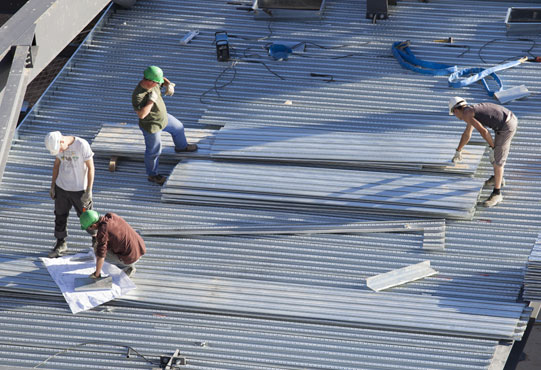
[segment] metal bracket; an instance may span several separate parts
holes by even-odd
[[[173,370],[180,369],[180,366],[185,365],[187,365],[187,360],[185,357],[181,357],[180,355],[180,351],[178,348],[171,357],[165,356],[160,356],[160,366],[161,366],[163,370]]]
[[[26,61],[26,63],[25,67],[28,68],[33,68],[34,66],[34,62],[33,64],[34,59],[37,54],[39,47],[40,46],[34,45],[29,47],[28,55]]]

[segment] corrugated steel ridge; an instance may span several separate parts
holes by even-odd
[[[346,166],[372,168],[390,168],[462,173],[468,175],[473,175],[485,150],[483,146],[471,146],[463,151],[463,161],[456,165],[450,162],[455,152],[456,138],[447,139],[440,136],[421,134],[390,137],[388,133],[370,133],[311,130],[305,128],[297,130],[270,126],[254,128],[232,128],[228,125],[216,132],[216,137],[211,148],[211,158],[255,160],[292,163],[311,163],[320,166]]]
[[[272,282],[272,277],[258,281],[245,278],[203,277],[174,270],[174,265],[150,259],[147,263],[153,262],[156,267],[140,272],[135,280],[138,286],[137,290],[128,294],[121,299],[129,305],[138,303],[148,307],[168,307],[173,309],[246,315],[264,318],[268,317],[305,322],[322,322],[339,326],[356,326],[364,328],[384,328],[402,331],[502,339],[520,339],[527,324],[528,311],[523,304],[502,301],[492,302],[469,299],[456,299],[449,297],[390,293],[375,293],[367,289],[364,281],[368,274],[356,281],[356,285],[364,287],[363,291],[353,286],[346,289],[340,286],[326,287],[319,285],[295,284],[291,281]],[[35,258],[0,258],[2,276],[9,276],[9,270],[18,272],[14,277],[3,281],[2,291],[14,293],[21,292],[58,296],[58,288],[50,279],[47,272]],[[266,270],[265,261],[261,261],[258,268]],[[283,269],[288,269],[287,263],[283,263]],[[322,275],[330,273],[321,270]],[[159,276],[168,276],[166,280]]]
[[[471,219],[482,185],[481,181],[464,177],[393,173],[377,171],[359,171],[270,164],[235,163],[218,162],[203,160],[190,160],[177,164],[162,191],[162,199],[169,202],[192,202],[196,203],[211,202],[218,204],[243,206],[252,204],[256,207],[286,209],[300,209],[323,210],[339,214],[362,212],[393,214],[403,214],[420,217],[442,217],[450,219]]]
[[[504,206],[505,212],[499,213],[495,212],[477,220],[482,230],[492,230],[492,234],[501,230],[501,225],[507,225],[508,219],[511,219],[511,222],[517,226],[512,227],[515,231],[515,233],[511,233],[511,236],[503,235],[496,236],[495,242],[497,245],[499,254],[505,255],[506,250],[510,253],[518,255],[509,258],[515,258],[519,261],[525,261],[520,257],[524,258],[524,252],[527,248],[529,238],[533,242],[531,238],[531,233],[534,228],[539,225],[539,218],[534,207],[529,208],[528,201],[516,202],[507,198]],[[77,113],[77,110],[83,110],[84,104],[80,106],[75,106],[75,116],[72,115],[73,111],[70,109],[59,110],[55,111],[58,107],[53,106],[53,111],[51,111],[51,116],[45,120],[45,124],[46,125],[34,132],[42,137],[43,133],[52,128],[56,128],[58,126],[70,130],[75,130],[83,134],[90,139],[96,131],[96,128],[92,126],[88,127],[88,125],[102,120],[105,121],[111,119],[111,115],[107,113],[100,113],[93,116],[90,120],[86,117],[82,118],[80,113]],[[456,225],[460,225],[465,228],[458,227],[455,229],[456,233],[452,234],[452,238],[456,238],[462,240],[457,243],[464,252],[469,248],[474,250],[470,250],[468,253],[476,254],[480,256],[484,254],[490,254],[491,245],[487,245],[486,240],[493,240],[488,232],[484,240],[478,238],[476,227],[477,223],[470,223],[464,226],[461,222]],[[107,205],[111,208],[117,209],[122,211],[126,210],[129,215],[134,215],[134,217],[140,217],[137,209],[132,208],[131,205],[126,204],[126,199],[131,199],[132,194],[120,194],[109,191],[108,187],[115,182],[107,180],[107,181],[102,182],[103,196],[104,194],[102,203]],[[48,171],[47,174],[38,174],[34,182],[29,183],[30,187],[25,189],[32,189],[29,191],[21,191],[22,195],[26,196],[30,195],[30,200],[37,200],[34,205],[42,204],[46,207],[50,207],[50,203],[44,200],[46,196],[45,191],[41,194],[35,195],[34,192],[35,186],[42,187],[47,181],[42,180],[48,178]],[[73,97],[74,95],[81,94],[81,102],[87,102],[90,104],[98,103],[94,100],[100,90],[96,84],[92,87],[84,89],[82,85],[74,85],[74,90],[66,89],[67,95]],[[121,175],[122,177],[115,178],[118,184],[119,179],[125,184],[129,183],[125,180],[132,178],[126,174],[130,173],[141,177],[142,181],[138,182],[136,181],[132,188],[138,190],[142,189],[147,190],[151,188],[144,185],[144,176],[142,171],[138,170],[137,165],[129,168]],[[197,117],[200,112],[199,108],[197,108],[199,104],[196,99],[190,96],[186,96],[186,98],[181,105],[184,106],[185,103],[188,106],[185,122],[192,123],[196,122]],[[517,177],[517,181],[521,177],[526,179],[523,196],[525,197],[529,197],[534,186],[527,183],[532,178],[530,173],[521,173],[517,170],[515,173]],[[426,105],[426,109],[431,109],[435,112],[443,111],[445,109],[441,109],[440,102],[445,106],[445,99],[440,99],[436,103],[427,91],[428,101],[432,103]],[[431,12],[432,8],[431,9],[432,4],[421,4],[417,5],[412,3],[400,3],[406,7],[421,7],[429,18],[432,19],[432,14],[438,15],[438,12]],[[41,138],[34,140],[31,139],[23,143],[22,147],[24,152],[35,152],[35,147],[41,144]],[[124,81],[131,80],[124,75],[123,76],[124,71],[115,70],[116,75],[119,76],[124,77],[119,85],[121,89],[130,89],[129,83]],[[28,168],[25,163],[20,166],[30,172],[34,167],[30,159],[23,159],[17,158],[15,162],[19,165],[20,161],[29,163]],[[16,167],[10,183],[13,187],[17,184],[20,177],[18,170]],[[156,199],[151,196],[145,196],[137,195],[138,199],[143,203],[148,201],[150,205]],[[411,21],[411,30],[423,34],[423,30],[418,29],[418,18]],[[104,111],[110,110],[110,108],[118,107],[118,101],[108,102],[103,105],[105,106]],[[82,69],[80,70],[84,73],[89,73],[99,67],[100,63],[89,64],[90,68],[88,70]],[[164,24],[170,21],[175,24],[178,24],[178,19],[184,19],[180,17],[174,20],[172,20],[162,13],[161,17],[166,20]],[[49,171],[50,161],[38,158],[36,162],[42,163]],[[22,216],[22,221],[30,226],[33,218],[29,216]],[[186,22],[182,23],[188,27],[192,25],[199,27],[198,19],[191,22],[193,23]],[[532,115],[529,119],[532,125],[527,129],[533,129],[535,121],[534,109]],[[408,104],[398,105],[395,106],[404,109],[411,109],[412,106],[408,100]],[[61,105],[70,107],[71,102],[71,98],[63,100]],[[56,122],[59,121],[64,121],[64,117],[73,117],[72,121],[66,124]],[[441,28],[439,32],[431,31],[435,34],[430,34],[428,37],[440,38]],[[192,11],[194,14],[198,12],[203,5],[194,5]],[[132,112],[124,112],[120,114],[123,115],[120,119],[126,119],[123,117],[132,117]],[[202,61],[212,57],[212,52],[205,52]],[[443,5],[450,9],[456,9],[456,4],[446,3]],[[475,20],[470,19],[470,14],[464,19],[475,25]],[[395,108],[389,103],[382,106],[383,109]],[[120,63],[118,65],[129,71],[132,66],[127,66]],[[15,247],[20,250],[24,250],[25,244],[30,244],[26,242],[21,245]],[[387,42],[381,44],[381,50],[385,51],[387,46]],[[395,18],[399,18],[400,14],[399,13],[400,8],[397,7],[396,11]],[[195,79],[205,77],[191,72]],[[362,20],[362,9],[360,9],[357,18]],[[524,102],[517,102],[513,105],[521,106],[525,106]],[[187,71],[194,72],[191,64],[189,67],[185,67]],[[532,156],[537,155],[535,152],[529,153],[527,158],[532,158]],[[376,27],[380,30],[387,26],[378,24]],[[382,87],[390,87],[391,83],[386,85],[386,81],[383,81]],[[43,246],[36,246],[33,250],[43,250]],[[514,245],[517,239],[524,242],[519,245]],[[265,69],[261,68],[256,71],[255,76],[260,75],[260,71]],[[486,165],[482,170],[481,174],[486,174],[487,169]],[[475,245],[471,246],[470,238],[474,238],[475,242]],[[521,116],[521,128],[526,127]],[[20,194],[16,194],[16,198],[25,199]],[[258,31],[265,31],[264,26],[260,26]],[[479,99],[485,99],[484,95],[480,92]],[[464,26],[460,22],[456,21],[456,26]],[[22,237],[18,235],[15,239],[16,243]],[[112,31],[117,31],[115,24],[111,28]],[[423,14],[422,12],[413,14],[418,17]],[[534,76],[530,76],[532,80],[532,83],[536,83]],[[391,97],[390,102],[395,102],[398,100]],[[332,27],[333,30],[342,30],[344,29]],[[438,22],[436,26],[441,27],[442,22]],[[133,72],[133,76],[141,73],[138,70],[137,73]],[[516,191],[511,188],[514,185],[512,181],[511,186],[510,184],[511,191]],[[164,36],[172,29],[169,27]],[[498,53],[507,51],[505,50],[497,50]],[[30,128],[28,132],[30,133],[35,128]],[[60,90],[63,90],[64,86],[58,84],[61,88]],[[14,194],[10,191],[7,196],[13,195]],[[477,8],[476,4],[473,4],[473,9]],[[389,41],[393,41],[394,38],[389,37]],[[169,45],[170,49],[174,44],[173,42]],[[432,24],[428,24],[427,28],[432,27]],[[104,171],[101,171],[103,175],[108,174]],[[433,6],[441,7],[439,3]],[[415,109],[419,109],[418,103],[415,107]],[[43,114],[49,114],[44,109]],[[497,22],[496,17],[493,17],[495,23]],[[467,5],[472,5],[472,3],[468,1]],[[250,26],[249,22],[243,22],[249,26]],[[137,26],[143,30],[144,26]],[[167,4],[167,6],[172,5],[179,5],[177,4]],[[101,66],[106,65],[108,63],[102,63]],[[528,109],[526,100],[526,106],[524,110]],[[79,235],[74,237],[82,239]],[[388,28],[392,22],[388,22]],[[62,100],[67,97],[61,96]],[[527,131],[535,133],[537,131]],[[513,176],[513,171],[509,173]],[[210,7],[215,4],[209,4]],[[189,212],[185,212],[184,214],[189,214]],[[172,6],[170,9],[175,10]],[[189,7],[189,3],[185,5]],[[354,3],[346,3],[352,5]],[[485,2],[482,6],[486,6]],[[170,32],[168,36],[172,36]],[[62,95],[62,91],[58,92]],[[36,121],[36,125],[40,122]],[[84,125],[86,129],[82,129]],[[131,188],[127,191],[131,192]],[[27,209],[23,211],[27,213]],[[138,60],[135,57],[133,60]],[[73,78],[76,75],[72,74]],[[527,162],[522,162],[527,165]],[[154,30],[158,29],[156,26]],[[535,191],[533,195],[535,198]],[[418,45],[417,42],[414,46]],[[405,81],[409,82],[406,78]],[[527,82],[527,79],[523,79]],[[87,94],[92,96],[86,96]],[[240,95],[242,98],[244,95]],[[209,19],[208,15],[206,18]],[[225,17],[229,19],[230,17]],[[467,29],[467,27],[462,28]],[[104,168],[102,163],[102,168]]]
[[[127,345],[154,361],[161,355],[171,355],[177,347],[187,357],[190,366],[199,369],[296,369],[300,368],[327,369],[331,367],[339,369],[378,369],[392,367],[398,369],[415,369],[423,366],[432,369],[485,369],[490,362],[497,341],[410,333],[404,333],[348,327],[339,328],[323,325],[275,321],[251,318],[203,314],[156,309],[131,308],[107,305],[98,310],[69,315],[64,304],[50,301],[45,305],[29,299],[1,296],[0,308],[6,321],[0,328],[1,338],[10,338],[10,342],[1,343],[0,356],[5,364],[34,367],[57,352],[57,348],[73,348],[48,361],[49,366],[59,369],[98,368],[148,369],[150,365],[134,353],[127,359]],[[9,358],[13,352],[26,353],[18,358]],[[103,342],[104,344],[79,345],[91,341]]]
[[[523,258],[508,256],[503,245],[499,254],[481,259],[479,255],[467,255],[467,248],[442,252],[421,253],[421,235],[387,234],[370,234],[366,235],[341,235],[250,237],[145,238],[149,249],[147,256],[141,261],[138,275],[151,277],[165,270],[171,275],[188,274],[201,275],[204,269],[207,276],[251,279],[262,281],[294,282],[299,284],[368,290],[363,282],[367,277],[419,262],[429,257],[441,274],[425,280],[395,288],[396,292],[439,295],[456,298],[513,301],[520,291],[523,271]],[[12,291],[20,289],[37,293],[46,290],[55,295],[58,290],[36,257],[43,254],[41,246],[31,247],[26,239],[36,238],[30,233],[25,240],[10,234],[1,240],[4,244],[11,243],[11,253],[6,249],[2,255],[3,289]],[[88,238],[81,238],[74,245],[70,244],[73,249],[89,247]],[[26,245],[32,257],[21,258],[21,249]],[[163,282],[164,286],[174,289],[175,283]],[[387,255],[386,259],[377,258],[383,253]],[[43,286],[44,282],[49,282],[47,289]]]
[[[541,291],[540,287],[541,277],[540,269],[541,253],[541,234],[539,234],[528,260],[527,268],[524,280],[524,292],[523,294],[524,298],[533,301],[541,301]]]

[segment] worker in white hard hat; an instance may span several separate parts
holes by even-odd
[[[460,97],[452,97],[449,101],[449,115],[453,115],[466,123],[466,127],[462,135],[455,154],[453,158],[453,162],[458,162],[462,160],[462,151],[465,145],[469,142],[474,128],[479,132],[489,145],[489,157],[490,161],[493,166],[493,174],[489,179],[485,181],[485,185],[493,185],[493,190],[489,197],[482,204],[487,207],[493,207],[503,200],[501,189],[505,184],[503,175],[504,173],[504,167],[509,153],[511,142],[515,134],[518,124],[518,119],[510,110],[502,106],[492,103],[482,103],[469,105],[466,100]],[[492,129],[495,133],[494,140],[488,129]]]
[[[78,218],[85,209],[92,209],[92,191],[94,180],[94,170],[93,153],[88,142],[80,137],[62,135],[60,131],[48,132],[45,138],[45,145],[51,155],[55,156],[50,190],[49,194],[55,203],[55,229],[54,234],[57,240],[52,250],[49,254],[49,258],[54,258],[64,255],[67,250],[67,224],[70,208],[75,208]]]

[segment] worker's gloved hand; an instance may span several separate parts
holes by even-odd
[[[55,185],[52,185],[50,189],[49,194],[52,200],[53,198],[53,201],[56,197]]]
[[[90,190],[86,190],[81,197],[81,201],[83,206],[86,208],[86,206],[92,202],[92,191]]]
[[[491,146],[489,149],[489,159],[491,164],[493,165],[495,161],[494,152],[494,150]]]
[[[97,279],[101,277],[101,272],[100,275],[96,275],[94,271],[93,273],[88,276],[93,279]]]
[[[177,86],[173,83],[169,83],[166,87],[165,93],[163,93],[167,96],[172,96],[174,93],[174,87]]]
[[[148,95],[148,99],[153,102],[156,103],[158,99],[158,92],[157,94],[156,90],[152,90]]]
[[[457,150],[456,149],[455,154],[452,159],[453,164],[454,163],[461,162],[463,158],[462,155],[462,150]]]

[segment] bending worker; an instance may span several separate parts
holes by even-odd
[[[489,145],[489,155],[490,161],[493,166],[494,173],[485,183],[485,185],[493,185],[494,189],[490,196],[482,203],[486,207],[492,207],[504,200],[500,190],[505,185],[503,176],[505,163],[509,153],[511,142],[515,134],[518,124],[518,120],[514,114],[508,109],[502,106],[492,103],[483,103],[468,105],[464,99],[459,97],[454,97],[449,100],[449,115],[455,115],[457,118],[466,122],[466,127],[462,135],[455,154],[453,158],[453,162],[460,162],[462,159],[462,150],[469,141],[474,128],[479,132]],[[487,128],[491,128],[495,133],[494,140]]]
[[[165,95],[172,96],[174,93],[174,84],[163,76],[163,72],[158,66],[150,66],[144,70],[143,78],[137,85],[132,94],[132,105],[139,118],[139,126],[143,134],[146,146],[144,160],[148,177],[148,181],[162,185],[166,181],[166,177],[158,173],[159,157],[162,151],[161,136],[162,130],[168,133],[172,136],[175,147],[175,152],[194,152],[198,148],[196,144],[188,144],[185,136],[184,127],[182,123],[172,115],[167,113],[166,107],[160,89],[163,84],[165,91]]]
[[[146,251],[145,243],[139,234],[121,217],[114,213],[106,213],[103,217],[93,210],[89,210],[82,213],[80,219],[81,229],[89,231],[97,231],[96,240],[93,246],[96,257],[96,271],[89,276],[96,279],[100,277],[104,261],[116,265],[124,271],[128,276],[132,276],[136,272],[135,264]]]

